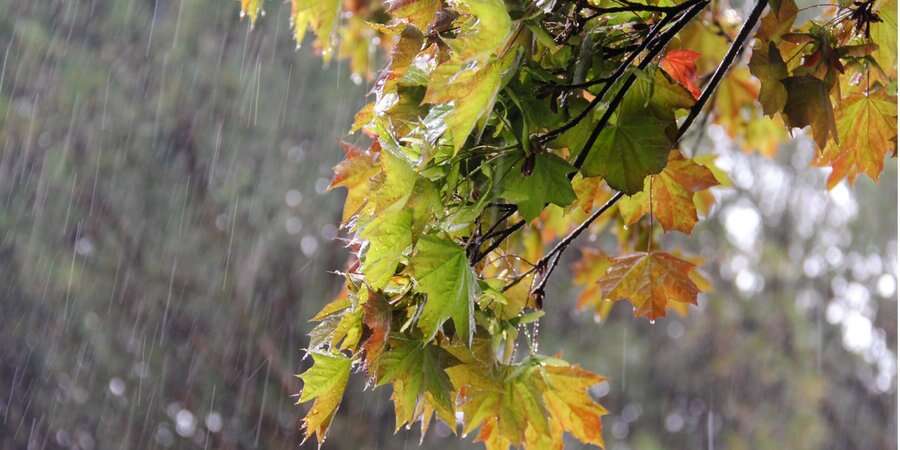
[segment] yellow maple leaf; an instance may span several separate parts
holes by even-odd
[[[250,21],[252,27],[255,23],[258,17],[262,11],[262,6],[263,0],[241,0],[241,17],[248,17]]]
[[[301,44],[308,28],[312,29],[316,36],[315,46],[322,54],[323,60],[328,61],[332,56],[335,42],[334,38],[341,8],[341,0],[291,0],[291,24],[294,34],[294,38],[298,46]]]
[[[298,376],[303,382],[303,387],[297,404],[304,403],[311,400],[315,400],[312,407],[303,420],[304,441],[315,434],[320,445],[324,440],[328,429],[339,406],[350,375],[351,359],[339,353],[333,354],[312,352],[313,365],[310,369]]]
[[[859,174],[865,174],[873,180],[877,181],[883,169],[885,156],[896,151],[897,145],[897,129],[896,125],[897,109],[896,98],[881,92],[869,94],[855,93],[843,101],[836,111],[839,143],[830,142],[824,151],[818,155],[814,163],[819,166],[831,166],[832,170],[827,182],[830,189],[846,177],[852,184]]]

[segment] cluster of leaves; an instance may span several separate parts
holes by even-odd
[[[708,284],[696,269],[701,260],[653,248],[659,234],[672,231],[689,234],[715,202],[710,188],[729,184],[712,155],[689,157],[679,143],[697,117],[712,118],[738,141],[769,154],[790,128],[810,127],[820,149],[814,163],[833,167],[829,184],[864,173],[877,179],[886,154],[896,151],[896,0],[866,1],[826,8],[821,19],[796,23],[799,10],[793,0],[758,1],[746,18],[735,18],[735,11],[710,0],[661,1],[591,0],[520,1],[484,0],[390,0],[385,2],[293,0],[291,18],[298,44],[309,27],[316,35],[315,47],[327,58],[336,50],[361,74],[369,74],[372,41],[385,47],[388,62],[374,79],[371,102],[358,113],[352,129],[372,140],[366,148],[344,143],[345,159],[336,168],[332,186],[348,190],[342,219],[352,257],[344,272],[345,290],[318,314],[308,350],[313,360],[299,402],[315,402],[303,422],[307,436],[323,441],[353,369],[364,371],[376,386],[391,384],[398,428],[420,421],[424,433],[435,415],[455,431],[460,419],[464,433],[478,429],[477,439],[490,448],[561,448],[565,431],[585,443],[602,446],[601,407],[590,397],[588,388],[603,379],[561,359],[538,355],[535,344],[517,352],[529,323],[539,321],[546,282],[570,244],[583,233],[608,230],[618,237],[620,255],[613,258],[594,248],[585,249],[575,268],[575,282],[585,286],[578,305],[603,317],[615,301],[628,300],[637,316],[655,320],[673,309],[683,314]],[[261,0],[242,0],[243,9],[253,22],[261,12]],[[749,68],[741,67],[750,40]]]

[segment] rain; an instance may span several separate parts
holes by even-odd
[[[288,32],[288,3],[267,1],[267,14],[251,29],[234,1],[192,0],[26,1],[0,0],[0,309],[0,449],[296,449],[303,438],[298,423],[308,407],[295,405],[302,383],[295,377],[312,363],[302,355],[313,325],[307,320],[338,293],[347,256],[339,224],[344,193],[328,190],[332,167],[341,159],[339,140],[363,141],[347,131],[372,82],[351,75],[345,62],[324,64],[309,45],[298,48]],[[604,419],[608,450],[702,448],[885,449],[897,446],[897,163],[891,160],[877,185],[867,179],[825,190],[826,171],[809,168],[814,146],[800,132],[773,158],[744,153],[715,125],[696,138],[695,153],[716,153],[735,186],[716,190],[717,205],[690,237],[671,233],[659,245],[677,244],[705,257],[702,269],[714,287],[687,316],[674,314],[651,323],[632,319],[630,305],[618,304],[601,324],[574,307],[577,291],[567,270],[577,255],[566,255],[548,285],[545,316],[526,330],[529,350],[561,355],[609,378],[589,391],[611,412]],[[389,387],[369,388],[360,373],[352,377],[325,449],[482,449],[438,422],[422,437],[417,429],[395,431]],[[612,236],[587,236],[583,241],[612,249]],[[587,448],[572,440],[566,448]]]

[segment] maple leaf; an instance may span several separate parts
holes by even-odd
[[[370,287],[377,290],[383,288],[394,274],[406,251],[412,244],[412,211],[407,208],[380,214],[366,226],[359,236],[368,241],[368,247],[362,259],[362,270]]]
[[[609,189],[601,179],[597,177],[587,178],[578,173],[572,180],[572,188],[576,195],[576,201],[573,207],[577,206],[583,214],[590,214],[596,205],[601,205],[607,202],[612,195]]]
[[[530,381],[530,370],[520,370],[514,373],[514,367],[506,366],[495,371],[476,363],[450,367],[445,370],[461,398],[461,410],[463,414],[463,435],[481,427],[475,442],[484,442],[488,449],[506,450],[510,445],[519,446],[526,441],[526,428],[535,428],[538,434],[546,435],[549,430],[545,413],[540,403],[540,393],[535,391]]]
[[[512,21],[503,0],[451,0],[450,3],[463,17],[453,22],[457,29],[455,38],[446,41],[458,60],[467,61],[474,59],[483,61],[503,45],[512,29]]]
[[[668,51],[659,64],[662,69],[677,82],[688,90],[695,99],[699,98],[700,94],[700,90],[696,83],[697,81],[697,75],[696,60],[700,57],[700,53],[690,50],[685,49]]]
[[[380,359],[378,369],[377,386],[392,383],[393,389],[392,398],[395,404],[396,430],[414,421],[421,403],[426,402],[448,424],[454,424],[452,403],[450,398],[451,384],[443,368],[454,361],[454,357],[438,346],[415,339],[408,338],[398,334],[392,334],[389,341],[389,350],[385,351]]]
[[[377,372],[381,357],[387,345],[391,329],[392,311],[390,306],[382,295],[375,294],[370,294],[368,299],[363,305],[363,322],[369,333],[362,346],[365,354],[364,360],[366,369],[369,374],[374,377]]]
[[[465,342],[470,343],[474,332],[474,302],[479,294],[477,279],[468,262],[464,249],[453,242],[429,234],[418,241],[412,260],[413,274],[420,291],[425,293],[427,297],[417,324],[428,340],[432,340],[446,320],[452,319],[456,333]]]
[[[380,172],[380,167],[376,164],[374,153],[361,150],[355,146],[341,142],[346,158],[334,167],[334,175],[328,188],[329,190],[339,187],[347,188],[347,195],[344,205],[342,217],[342,222],[345,223],[358,213],[367,202],[370,192],[370,180]]]
[[[883,90],[869,95],[853,94],[842,102],[837,111],[837,131],[840,138],[840,144],[832,143],[815,159],[815,164],[821,166],[831,166],[832,170],[827,182],[829,189],[838,184],[842,179],[847,178],[852,184],[859,174],[865,174],[873,180],[877,181],[883,169],[885,156],[894,152],[897,147],[897,109],[896,98],[888,96]]]
[[[313,359],[313,366],[298,377],[304,382],[297,405],[315,399],[312,407],[303,420],[304,441],[315,434],[320,446],[324,441],[326,434],[340,403],[350,375],[351,359],[339,353],[331,354],[312,352],[311,355]]]
[[[595,374],[575,365],[558,363],[543,365],[538,373],[544,385],[540,387],[545,406],[550,414],[551,422],[558,423],[562,429],[568,432],[583,443],[604,447],[601,417],[607,414],[607,410],[592,399],[588,393],[590,387],[605,380],[605,377]]]
[[[668,163],[663,171],[646,179],[643,191],[620,201],[619,208],[627,224],[633,224],[646,214],[652,213],[666,231],[677,230],[689,235],[698,220],[697,210],[694,202],[695,194],[719,184],[715,176],[706,166],[685,158],[679,151],[675,150],[670,153]]]
[[[770,8],[769,13],[762,18],[756,37],[762,41],[779,41],[784,34],[790,31],[799,12],[799,10],[794,0],[779,0],[775,1],[770,1]]]
[[[397,25],[393,27],[382,26],[381,30],[386,34],[385,38],[391,37],[393,41],[389,56],[389,61],[381,73],[375,91],[380,99],[384,99],[387,93],[395,91],[395,86],[407,73],[416,58],[420,53],[425,42],[425,37],[421,31],[413,26]],[[382,113],[385,107],[382,105]]]
[[[537,217],[549,202],[563,207],[569,205],[577,198],[567,175],[577,170],[563,159],[555,155],[547,153],[541,153],[518,159],[508,170],[503,179],[503,191],[501,195],[518,206],[520,212],[525,220],[529,221]],[[533,165],[530,173],[525,173],[524,166],[529,157],[533,159]]]
[[[788,75],[787,67],[775,43],[769,42],[768,46],[761,46],[754,49],[749,64],[749,71],[760,80],[759,100],[765,114],[771,116],[781,111],[786,104],[788,95],[786,87],[782,82]]]
[[[665,166],[667,156],[673,144],[666,132],[667,123],[650,114],[624,114],[619,116],[617,123],[606,126],[591,149],[581,172],[587,177],[600,176],[604,178],[609,186],[629,194],[633,194],[641,190],[646,176],[660,172]]]
[[[603,297],[616,301],[626,299],[635,307],[635,315],[653,320],[666,315],[666,307],[671,302],[679,302],[689,304],[696,304],[696,299],[700,289],[691,278],[691,272],[696,268],[693,264],[661,251],[640,252],[613,258],[611,267],[599,281]]]
[[[604,378],[561,360],[535,355],[520,364],[500,367],[492,370],[474,362],[448,367],[446,371],[454,387],[460,394],[465,434],[481,427],[475,441],[484,442],[488,449],[505,450],[512,446],[534,449],[552,448],[561,449],[563,445],[563,432],[568,432],[583,443],[603,446],[601,418],[607,411],[591,399],[587,389],[597,383],[602,382]]]
[[[877,13],[882,21],[871,24],[871,35],[872,41],[878,45],[872,56],[881,68],[884,71],[895,79],[897,71],[897,53],[898,23],[897,14],[898,8],[896,0],[885,0],[880,3]]]
[[[393,18],[405,21],[416,27],[422,31],[426,31],[429,25],[434,19],[436,14],[442,5],[441,0],[386,0],[385,4],[387,11]]]
[[[351,302],[347,288],[345,287],[336,298],[327,304],[316,314],[313,317],[310,321],[320,321],[330,316],[351,306]]]
[[[463,146],[477,123],[485,117],[492,109],[501,85],[502,75],[516,60],[516,52],[508,51],[504,53],[500,51],[511,31],[511,20],[503,0],[455,0],[452,4],[462,17],[454,21],[455,37],[444,41],[452,51],[448,60],[437,66],[430,76],[424,102],[449,107],[433,108],[425,120],[430,123],[430,134],[437,135],[448,133],[455,153]]]
[[[792,127],[803,128],[807,125],[811,127],[814,140],[820,148],[825,148],[830,137],[837,141],[838,137],[832,104],[829,97],[829,90],[825,82],[817,78],[806,75],[789,77],[783,80],[788,92],[788,96],[784,109],[788,124]]]
[[[717,67],[722,57],[728,49],[729,43],[726,37],[720,34],[712,27],[700,20],[696,20],[687,24],[679,34],[679,39],[670,43],[671,48],[678,48],[689,49],[697,52],[701,55],[695,62],[699,73],[708,73]]]
[[[501,84],[501,63],[493,62],[486,65],[469,65],[459,61],[443,63],[432,73],[425,96],[424,102],[437,105],[446,104],[451,108],[431,109],[439,114],[432,120],[436,124],[432,133],[441,134],[445,131],[449,134],[455,153],[463,146],[479,120],[491,111]]]
[[[362,320],[363,312],[361,307],[358,305],[353,308],[348,309],[341,315],[334,328],[331,332],[330,343],[332,349],[347,350],[355,350],[362,335]]]
[[[690,109],[695,103],[695,99],[691,92],[684,86],[671,80],[664,74],[665,70],[655,70],[651,69],[635,72],[638,76],[636,81],[627,92],[618,110],[620,116],[631,117],[643,116],[648,114],[652,114],[661,121],[666,123],[666,128],[672,137],[677,129],[675,125],[675,109]]]
[[[321,51],[323,60],[328,61],[332,57],[335,41],[334,36],[341,9],[341,0],[291,0],[291,25],[293,29],[295,42],[299,46],[302,42],[308,28],[312,29],[316,36],[316,48]]]

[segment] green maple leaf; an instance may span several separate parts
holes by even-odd
[[[526,159],[520,159],[511,166],[506,173],[503,183],[504,187],[502,196],[517,205],[522,216],[529,221],[537,217],[548,203],[552,203],[562,207],[568,206],[577,198],[568,178],[569,174],[575,171],[574,167],[558,156],[546,153],[542,153],[535,156],[533,168],[530,174],[523,173],[523,169]]]
[[[454,423],[452,402],[450,396],[452,386],[444,368],[454,358],[449,353],[437,346],[419,340],[407,338],[399,334],[395,334],[390,337],[389,343],[390,349],[383,354],[379,362],[377,384],[379,386],[389,383],[393,384],[392,398],[395,404],[396,427],[397,431],[404,425],[413,421],[417,410],[417,405],[424,399],[449,425]]]
[[[426,293],[427,298],[417,324],[428,340],[432,339],[446,320],[452,319],[457,335],[461,336],[465,342],[470,343],[474,330],[474,302],[480,293],[476,277],[468,263],[464,249],[453,242],[432,235],[421,238],[418,242],[411,263],[419,291]]]
[[[581,172],[588,177],[599,176],[604,178],[608,185],[630,195],[642,190],[644,178],[649,175],[658,173],[664,168],[673,143],[666,132],[668,122],[648,113],[642,114],[620,114],[616,123],[611,123],[606,126],[591,149]]]
[[[765,114],[771,116],[781,111],[787,102],[788,92],[782,80],[788,77],[787,67],[777,47],[772,41],[766,46],[754,48],[749,64],[750,72],[759,79],[761,84],[759,96],[759,100],[762,105]]]
[[[340,353],[331,354],[312,352],[313,366],[298,377],[303,381],[303,387],[297,404],[315,400],[314,404],[303,420],[303,427],[305,434],[304,440],[315,434],[320,445],[324,441],[325,436],[340,403],[350,374],[351,360]]]
[[[362,262],[362,270],[365,275],[370,287],[374,289],[382,289],[394,274],[398,265],[402,260],[404,252],[412,243],[412,210],[404,208],[399,210],[384,213],[378,216],[366,226],[361,234],[362,238],[368,241],[369,245]]]
[[[395,209],[403,207],[409,198],[413,190],[418,177],[416,173],[405,158],[396,155],[390,151],[383,151],[381,154],[381,163],[384,174],[384,180],[374,197],[376,208],[380,211],[391,208]]]

